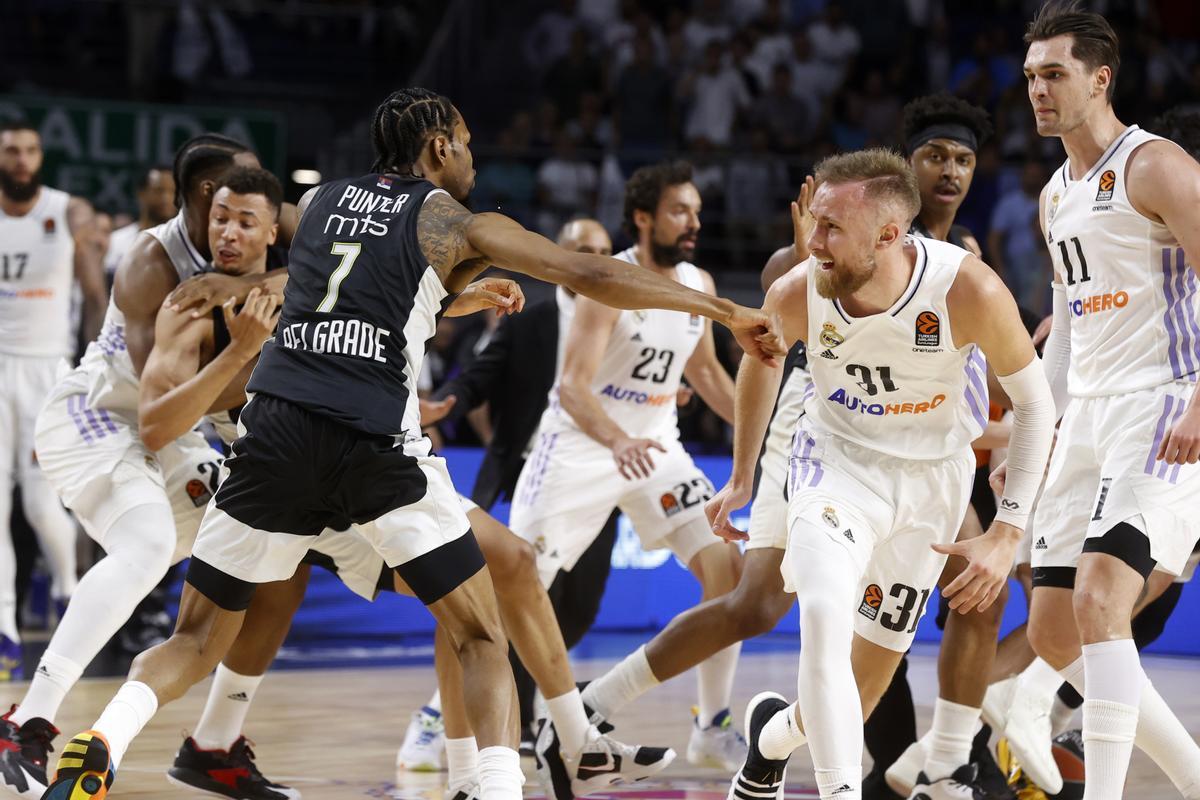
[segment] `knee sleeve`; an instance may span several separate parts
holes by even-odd
[[[103,544],[108,557],[121,564],[129,581],[140,586],[142,595],[149,593],[163,577],[171,565],[176,543],[176,535],[173,516],[169,505],[147,504],[129,510],[120,516],[105,535]]]
[[[1156,563],[1150,552],[1150,543],[1145,533],[1125,521],[1114,526],[1102,536],[1086,538],[1083,545],[1083,552],[1105,553],[1122,561],[1140,574],[1143,578],[1147,578],[1153,570]]]

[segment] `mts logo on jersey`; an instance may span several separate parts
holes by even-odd
[[[1069,307],[1073,316],[1077,317],[1124,308],[1129,302],[1129,296],[1127,292],[1121,290],[1114,293],[1108,293],[1080,298],[1070,301]]]
[[[347,185],[337,203],[337,208],[354,214],[350,216],[337,213],[331,214],[327,217],[324,228],[324,233],[339,236],[354,237],[362,235],[369,235],[379,237],[386,236],[389,231],[390,215],[379,221],[373,218],[372,214],[391,215],[399,212],[411,196],[406,193],[391,198],[353,185]]]

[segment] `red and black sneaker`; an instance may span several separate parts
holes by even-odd
[[[186,738],[167,774],[168,780],[172,783],[239,800],[298,800],[301,796],[298,790],[269,781],[257,768],[249,740],[242,736],[227,750],[206,750],[199,748],[192,737]]]
[[[0,787],[21,797],[40,798],[47,786],[47,766],[49,753],[53,750],[52,741],[61,732],[44,718],[32,718],[18,726],[10,718],[17,705],[13,705],[7,713],[0,717]]]

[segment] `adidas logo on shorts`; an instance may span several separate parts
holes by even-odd
[[[846,529],[843,533],[843,536],[848,539],[851,543],[855,543],[856,541],[850,529]]]
[[[1040,537],[1034,546],[1034,550],[1044,550],[1048,549],[1048,547],[1044,537]]]

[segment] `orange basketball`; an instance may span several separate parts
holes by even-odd
[[[864,602],[869,606],[873,608],[878,608],[882,605],[883,594],[881,589],[877,584],[872,584],[867,587],[864,597]]]
[[[920,314],[917,319],[916,326],[918,331],[923,334],[930,335],[938,333],[940,326],[940,321],[936,313],[929,311],[925,311]]]

